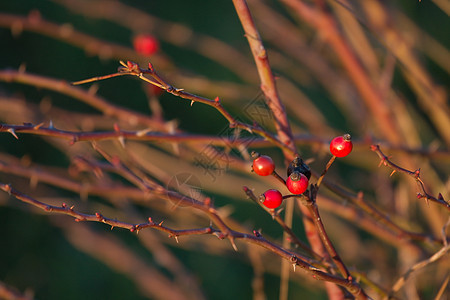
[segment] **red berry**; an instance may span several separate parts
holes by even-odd
[[[133,45],[135,50],[140,54],[144,55],[149,56],[153,54],[159,50],[159,44],[158,40],[154,37],[150,35],[146,35],[142,34],[137,36],[133,39]]]
[[[271,190],[267,190],[261,197],[262,204],[271,209],[274,209],[280,206],[281,205],[283,200],[282,195],[278,190],[274,189],[269,189]]]
[[[266,176],[270,175],[274,172],[275,166],[275,165],[271,157],[265,155],[261,155],[254,159],[252,167],[254,172],[259,175],[262,176]]]
[[[345,134],[342,136],[335,137],[331,142],[330,145],[330,153],[337,157],[344,157],[348,155],[352,151],[353,145],[351,141],[351,137],[349,134]]]
[[[307,177],[303,174],[299,172],[295,171],[288,177],[286,181],[286,185],[288,189],[291,193],[296,194],[296,195],[304,193],[308,187],[309,181]]]

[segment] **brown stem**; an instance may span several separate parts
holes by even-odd
[[[284,185],[286,185],[286,181],[274,170],[274,172],[272,174],[273,178],[274,176],[275,178],[276,179],[281,183]]]
[[[267,103],[274,115],[276,129],[280,141],[288,147],[289,151],[284,151],[286,159],[291,160],[293,155],[296,151],[291,130],[284,106],[279,97],[274,78],[269,62],[268,56],[254,22],[247,4],[245,0],[233,0],[234,6],[244,30],[248,42],[251,49],[261,82],[261,88],[267,99]]]
[[[380,130],[389,142],[395,145],[400,144],[402,139],[399,133],[397,124],[392,116],[390,112],[390,108],[383,98],[380,92],[376,87],[358,60],[355,54],[342,35],[338,30],[339,27],[331,14],[321,5],[313,7],[299,0],[282,0],[285,4],[296,12],[298,16],[315,28],[326,40],[333,49],[343,65],[365,103],[377,120],[377,124]]]
[[[380,164],[383,164],[393,169],[392,176],[396,172],[404,173],[412,177],[417,183],[422,192],[421,194],[418,194],[418,198],[424,198],[428,201],[429,200],[442,205],[450,211],[450,203],[445,200],[440,193],[438,198],[431,195],[426,191],[425,186],[420,176],[420,169],[413,171],[408,170],[394,163],[383,153],[378,145],[371,145],[371,150],[375,152],[379,156],[381,160]]]
[[[149,63],[149,69],[141,69],[136,63],[128,61],[127,63],[121,62],[122,66],[119,70],[119,73],[135,76],[142,80],[159,87],[163,89],[167,92],[184,99],[190,100],[192,105],[197,102],[210,106],[216,109],[229,123],[230,128],[240,128],[252,133],[258,134],[259,135],[285,151],[289,151],[289,147],[278,139],[280,138],[263,129],[258,125],[250,125],[237,120],[224,108],[219,98],[214,99],[210,99],[186,92],[182,89],[174,87],[164,80],[156,71],[151,63]],[[111,78],[109,74],[105,76],[96,77],[72,83],[76,84]],[[148,75],[153,79],[149,79],[143,75]]]
[[[214,229],[210,227],[196,229],[182,230],[176,230],[163,226],[162,222],[158,223],[153,222],[150,217],[147,223],[134,224],[120,221],[108,218],[99,213],[92,214],[87,214],[76,211],[73,207],[69,207],[63,203],[60,207],[47,204],[32,198],[18,191],[7,184],[0,183],[0,189],[13,196],[19,200],[52,213],[65,214],[74,217],[76,221],[86,221],[101,222],[109,225],[113,227],[118,227],[127,229],[133,232],[146,228],[153,228],[168,233],[170,237],[175,237],[186,235],[213,234],[222,239],[226,237],[233,242],[236,239],[241,239],[249,243],[258,245],[274,253],[287,260],[293,265],[298,266],[310,273],[316,279],[333,282],[346,288],[358,299],[367,299],[366,295],[357,284],[350,280],[323,272],[304,260],[302,256],[289,251],[267,240],[260,235],[254,236],[244,233],[234,231],[229,228],[217,214],[213,208],[203,204],[193,199],[186,200],[184,196],[171,192],[171,197],[180,197],[179,201],[190,201],[193,208],[199,209],[205,211],[205,207],[212,220],[220,229]]]
[[[43,123],[35,125],[28,123],[27,124],[21,125],[0,124],[0,132],[7,132],[18,138],[17,134],[22,133],[59,138],[68,140],[73,143],[83,141],[95,141],[117,139],[121,139],[145,141],[153,141],[174,143],[172,142],[180,143],[184,142],[189,143],[204,143],[214,145],[239,145],[248,141],[244,138],[241,139],[232,137],[222,136],[200,135],[185,133],[168,133],[154,132],[149,129],[134,131],[123,130],[119,128],[113,131],[97,131],[93,132],[60,130],[53,127],[46,127]]]
[[[338,268],[342,275],[350,280],[353,280],[347,268],[343,262],[338,254],[329,238],[321,219],[317,205],[315,200],[317,195],[317,187],[311,184],[310,196],[302,196],[306,200],[305,203],[312,216],[314,224],[315,224],[318,231],[321,239],[327,251]]]
[[[102,98],[93,94],[93,93],[71,85],[66,81],[17,71],[11,70],[0,71],[0,81],[13,82],[30,85],[64,94],[79,100],[101,111],[106,115],[116,117],[120,120],[128,122],[130,121],[134,121],[139,124],[144,124],[153,128],[157,128],[161,130],[168,130],[159,122],[154,121],[151,117],[119,106],[114,105]]]
[[[316,184],[317,188],[319,188],[322,181],[327,172],[335,160],[336,158],[337,157],[333,155],[328,162],[324,170],[318,179]]]

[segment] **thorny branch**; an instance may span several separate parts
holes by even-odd
[[[333,282],[346,288],[358,299],[367,299],[367,297],[357,283],[352,280],[336,276],[322,271],[305,261],[301,255],[284,249],[266,239],[258,232],[252,235],[231,230],[223,221],[217,222],[220,217],[216,215],[216,223],[220,224],[221,229],[216,229],[209,227],[195,229],[179,230],[172,229],[162,225],[162,222],[156,224],[150,217],[146,223],[133,224],[106,217],[100,213],[90,214],[82,213],[75,210],[74,207],[69,207],[64,203],[60,206],[50,205],[23,194],[8,184],[0,183],[0,189],[13,196],[19,200],[51,213],[65,214],[74,217],[76,222],[88,221],[99,222],[107,224],[113,228],[115,227],[128,229],[131,232],[138,232],[143,229],[148,228],[153,228],[168,233],[170,237],[176,238],[179,236],[190,235],[213,234],[222,239],[226,237],[233,239],[240,239],[250,243],[258,245],[290,261],[293,266],[297,266],[311,273],[314,278],[321,280]],[[196,203],[194,199],[190,199],[194,208],[200,208],[201,204]],[[172,197],[176,195],[176,192],[171,192]],[[180,201],[186,201],[184,196]],[[213,207],[207,206],[211,209]]]
[[[181,133],[170,133],[154,132],[151,128],[134,131],[123,130],[116,123],[114,131],[97,131],[93,132],[83,131],[71,131],[58,129],[53,126],[46,126],[42,123],[35,125],[28,123],[26,123],[21,125],[0,124],[0,132],[8,132],[18,139],[18,133],[23,133],[60,138],[68,140],[72,143],[83,141],[95,141],[115,139],[124,140],[130,140],[168,142],[209,143],[213,145],[238,145],[246,141],[243,137],[242,139],[231,137]]]
[[[393,170],[391,174],[392,176],[396,172],[404,173],[412,177],[416,181],[418,185],[421,190],[421,193],[418,193],[417,196],[418,199],[425,198],[427,202],[429,200],[437,203],[444,206],[450,211],[450,203],[447,202],[440,193],[437,198],[429,194],[426,190],[425,185],[420,176],[420,168],[415,171],[411,171],[399,166],[391,161],[388,156],[383,153],[378,145],[371,145],[371,150],[375,152],[379,156],[381,160],[380,165],[382,164],[389,167]]]
[[[139,232],[139,230],[146,228],[153,228],[168,233],[170,238],[171,237],[177,238],[179,236],[205,234],[218,234],[220,231],[211,227],[187,230],[176,230],[163,226],[163,222],[155,223],[150,217],[146,223],[133,224],[110,218],[104,216],[100,213],[90,214],[82,213],[74,209],[74,206],[69,207],[64,202],[60,207],[47,204],[30,197],[20,192],[8,184],[0,183],[0,189],[21,201],[30,204],[43,210],[49,212],[68,215],[74,217],[76,222],[92,221],[104,223],[111,226],[111,229],[116,228],[122,228],[130,230],[130,232]]]
[[[261,128],[261,126],[257,124],[252,125],[241,122],[235,119],[223,106],[218,96],[213,100],[186,92],[184,89],[176,88],[171,85],[162,78],[156,71],[150,62],[147,69],[141,69],[136,63],[128,61],[127,63],[121,62],[122,67],[120,67],[117,73],[92,78],[71,83],[74,85],[78,85],[101,80],[108,79],[115,76],[128,75],[136,76],[140,79],[156,86],[174,95],[191,101],[191,106],[196,102],[202,103],[215,108],[229,123],[230,128],[238,128],[243,129],[251,133],[255,133],[266,139],[282,149],[286,149],[290,151],[289,147],[287,145],[280,141],[278,137]],[[149,75],[151,79],[149,79],[143,75]]]

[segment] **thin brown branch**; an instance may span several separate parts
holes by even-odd
[[[360,207],[346,203],[342,204],[335,200],[319,194],[317,200],[320,204],[321,209],[334,214],[344,219],[367,232],[377,237],[378,239],[396,247],[400,247],[406,244],[411,248],[415,248],[419,253],[422,249],[416,244],[411,242],[414,239],[406,239],[401,233],[394,232],[387,227],[370,217],[368,217]],[[432,241],[437,245],[441,244],[439,240],[430,238],[428,238]],[[425,239],[427,235],[423,235],[423,239]],[[415,235],[419,235],[418,233],[414,233]]]
[[[59,138],[67,140],[72,143],[84,141],[95,141],[121,139],[144,141],[153,141],[174,143],[173,142],[179,143],[183,142],[192,143],[206,143],[214,145],[238,145],[243,143],[247,140],[225,136],[200,135],[184,133],[176,133],[172,134],[168,133],[155,132],[150,129],[146,129],[135,131],[123,130],[117,126],[114,131],[97,131],[93,132],[81,131],[72,131],[56,129],[55,127],[46,127],[43,123],[35,125],[28,123],[21,125],[0,124],[0,132],[8,132],[18,139],[18,133],[24,133]]]
[[[320,261],[323,260],[321,256],[313,251],[310,247],[298,238],[289,226],[288,227],[282,218],[281,218],[279,214],[272,210],[271,210],[263,205],[254,194],[254,192],[244,185],[243,189],[249,199],[253,200],[256,203],[268,213],[272,216],[275,221],[279,223],[283,230],[289,234],[292,243],[293,243],[302,249],[308,254]]]
[[[391,230],[403,239],[407,238],[413,240],[437,243],[441,243],[438,239],[430,235],[412,232],[404,229],[395,223],[389,218],[387,214],[383,212],[365,199],[363,192],[355,193],[350,191],[338,185],[328,181],[324,180],[323,182],[326,187],[337,195],[344,198],[344,199],[348,200],[356,206],[362,209],[365,213],[376,221],[385,226]]]
[[[167,131],[166,126],[146,115],[112,104],[99,96],[97,96],[89,90],[85,90],[73,86],[66,81],[13,70],[4,70],[0,72],[0,81],[9,82],[14,82],[33,86],[46,89],[70,96],[93,107],[102,112],[106,115],[115,117],[123,121],[135,124],[141,124],[164,131]]]
[[[304,261],[302,256],[298,254],[294,254],[267,240],[258,233],[252,236],[247,234],[234,231],[228,228],[223,222],[212,207],[209,208],[209,214],[214,223],[219,224],[220,230],[209,227],[196,229],[180,230],[172,229],[162,225],[162,222],[156,224],[150,217],[147,223],[135,224],[121,221],[103,216],[101,213],[87,214],[76,211],[73,207],[69,207],[63,203],[61,206],[50,205],[30,197],[24,194],[7,184],[0,183],[0,189],[13,196],[19,200],[50,213],[64,214],[74,217],[76,222],[87,221],[100,222],[110,225],[112,229],[115,227],[128,229],[131,232],[139,232],[139,230],[146,228],[153,228],[168,233],[170,237],[175,237],[189,235],[194,235],[213,234],[222,239],[226,237],[233,240],[240,239],[250,243],[258,245],[286,259],[293,265],[298,266],[312,274],[313,278],[332,282],[342,286],[349,290],[357,299],[367,299],[367,297],[359,285],[351,280],[343,278],[323,272],[309,263]],[[200,209],[204,207],[193,199],[190,199],[193,208]],[[171,197],[176,197],[177,193],[171,192]],[[188,201],[180,197],[179,201]]]
[[[254,73],[252,64],[248,57],[227,43],[213,36],[206,35],[195,31],[183,22],[175,22],[160,18],[156,15],[152,15],[148,12],[120,2],[112,2],[108,0],[86,0],[73,2],[69,0],[55,0],[55,2],[75,13],[80,14],[90,19],[107,20],[120,26],[126,28],[135,33],[141,32],[143,27],[149,30],[159,39],[180,48],[192,50],[218,63],[246,81],[253,84],[256,83],[257,78]],[[189,37],[180,39],[180,32],[188,33]],[[103,8],[107,6],[107,11]]]
[[[324,170],[318,179],[316,184],[317,188],[319,188],[322,181],[327,172],[335,160],[336,158],[337,157],[333,155],[328,162]]]
[[[68,207],[64,202],[60,207],[56,206],[47,204],[30,197],[20,192],[12,187],[8,184],[0,183],[0,189],[16,198],[21,201],[39,208],[47,212],[51,212],[59,214],[63,214],[68,215],[74,217],[77,222],[85,221],[89,221],[100,222],[110,225],[112,227],[128,229],[132,232],[145,225],[143,224],[133,224],[109,218],[105,217],[99,213],[91,214],[87,214],[76,211],[73,207]],[[161,223],[159,224],[153,222],[149,220],[149,222],[145,223],[146,227],[161,228],[160,230],[165,231],[166,229]]]
[[[420,169],[413,171],[408,170],[394,163],[383,153],[378,145],[371,145],[371,150],[375,152],[379,156],[381,160],[380,164],[390,167],[393,171],[391,175],[397,172],[406,174],[412,177],[417,183],[421,191],[417,196],[419,199],[424,197],[427,201],[429,200],[439,204],[447,208],[450,212],[450,203],[443,198],[440,193],[437,198],[429,194],[426,190],[425,185],[420,176]]]
[[[236,120],[223,106],[219,97],[217,97],[213,100],[193,94],[187,92],[183,89],[174,87],[163,79],[155,70],[151,63],[149,63],[149,69],[141,69],[136,63],[128,61],[127,63],[121,62],[122,66],[119,70],[120,73],[135,76],[142,80],[147,82],[147,83],[155,85],[176,96],[185,99],[190,100],[192,105],[197,102],[210,106],[216,109],[229,123],[230,128],[238,128],[243,129],[251,133],[257,134],[284,150],[289,150],[288,145],[284,144],[275,136],[262,128],[258,124],[250,125]],[[72,83],[77,84],[110,78],[110,75],[101,76]],[[147,75],[151,77],[151,80],[144,76]]]
[[[345,288],[357,299],[368,299],[366,294],[356,282],[324,272],[317,268],[307,263],[306,263],[297,256],[286,250],[270,242],[263,237],[261,235],[259,232],[255,232],[255,236],[243,235],[240,233],[234,232],[234,237],[238,239],[245,239],[247,242],[256,244],[273,252],[285,259],[289,261],[293,266],[298,266],[312,274],[313,278],[325,281],[332,282]]]
[[[411,267],[399,278],[397,280],[394,284],[392,288],[391,294],[395,293],[401,289],[403,287],[407,280],[414,272],[419,270],[438,260],[447,254],[450,250],[450,244],[447,244],[447,245],[443,247],[433,255],[430,257],[426,259],[415,264]]]
[[[269,61],[268,55],[265,49],[258,31],[255,25],[247,4],[245,0],[232,0],[236,11],[244,30],[248,42],[251,49],[261,82],[261,88],[267,99],[267,104],[273,113],[278,136],[281,142],[288,147],[287,151],[284,149],[286,159],[291,160],[296,152],[295,145],[293,142],[293,136],[284,106],[280,98],[276,87],[275,80]]]
[[[43,19],[40,13],[36,10],[31,12],[28,16],[23,16],[4,13],[0,13],[0,27],[11,28],[14,34],[19,34],[23,31],[33,32],[54,38],[62,41],[66,43],[80,48],[85,50],[85,52],[91,55],[98,55],[100,58],[107,59],[122,57],[128,57],[131,59],[145,58],[131,48],[105,41],[91,36],[78,31],[71,25],[67,24],[60,25]]]
[[[114,235],[103,232],[97,232],[82,224],[67,222],[54,218],[50,220],[63,230],[68,241],[79,250],[98,260],[114,271],[126,275],[129,279],[133,281],[143,295],[150,299],[166,299],[181,300],[204,299],[204,297],[195,296],[181,284],[177,284],[173,277],[167,274],[162,274],[158,268],[149,264],[148,260],[144,259],[129,245],[119,239]]]
[[[310,191],[310,195],[306,196],[302,195],[302,197],[306,206],[309,210],[311,215],[312,215],[313,221],[317,229],[322,242],[330,256],[336,265],[343,277],[350,280],[354,280],[353,279],[345,265],[338,254],[326,231],[319,213],[318,207],[316,203],[317,192],[318,192],[317,186],[311,185]]]
[[[447,275],[447,276],[439,289],[434,299],[435,300],[439,300],[443,299],[443,296],[445,292],[447,289],[448,284],[450,280],[450,275]]]
[[[350,78],[367,106],[370,110],[374,117],[378,120],[377,125],[382,133],[390,143],[396,145],[401,144],[402,138],[399,133],[397,124],[394,119],[391,113],[388,105],[375,85],[369,77],[366,71],[361,65],[352,49],[338,30],[339,27],[331,14],[321,5],[314,7],[298,0],[282,0],[289,8],[294,10],[299,17],[316,29],[318,33],[325,38],[325,41],[329,43],[342,63]]]
[[[84,141],[95,141],[109,139],[116,139],[123,138],[131,140],[148,141],[178,142],[193,143],[207,143],[217,146],[237,146],[243,144],[248,143],[248,137],[242,137],[214,136],[208,135],[192,134],[180,132],[171,133],[155,132],[149,128],[135,131],[125,130],[118,127],[116,131],[99,131],[93,132],[79,131],[79,132],[57,129],[54,127],[47,127],[43,124],[36,124],[26,123],[22,125],[0,124],[0,132],[8,132],[13,135],[20,133],[24,133],[45,136],[51,136],[65,139],[71,142]],[[450,151],[432,149],[418,148],[396,147],[387,144],[383,147],[394,151],[421,155],[433,159],[450,159]],[[311,145],[326,146],[329,141],[320,139],[314,136],[307,136],[303,135],[295,137],[295,142],[304,145]],[[262,137],[253,136],[251,142],[252,147],[268,147],[274,145],[270,141]],[[371,144],[364,141],[354,141],[355,148],[361,148]],[[280,182],[285,181],[278,174],[274,174]],[[147,121],[145,125],[150,125]]]

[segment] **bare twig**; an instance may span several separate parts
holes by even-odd
[[[295,254],[265,239],[258,233],[252,236],[247,234],[231,230],[220,218],[212,207],[209,207],[209,214],[213,222],[219,225],[220,230],[209,227],[197,229],[177,230],[163,226],[162,222],[158,223],[153,222],[151,218],[145,223],[133,224],[105,217],[101,213],[87,214],[76,211],[73,207],[69,207],[63,203],[61,207],[47,204],[30,197],[18,191],[7,184],[0,183],[0,189],[13,196],[19,200],[51,213],[65,214],[74,217],[76,222],[86,221],[101,222],[109,225],[113,228],[116,227],[128,229],[131,232],[139,232],[139,230],[146,228],[153,228],[168,233],[170,237],[175,237],[187,235],[194,235],[213,234],[222,239],[226,237],[231,240],[240,239],[250,243],[255,244],[267,249],[275,254],[280,256],[285,259],[289,260],[291,264],[298,266],[309,272],[317,279],[333,282],[346,288],[358,299],[367,299],[366,295],[359,286],[359,285],[351,280],[342,278],[322,271],[305,261],[300,254]],[[179,198],[180,201],[190,201],[191,207],[203,210],[206,205],[202,205],[193,199],[187,200]],[[169,191],[172,197],[176,197],[177,193]]]
[[[442,297],[444,294],[450,280],[450,275],[447,275],[447,276],[442,284],[435,297],[434,300],[439,300],[443,299]]]
[[[353,51],[341,34],[338,29],[339,27],[331,14],[321,5],[314,7],[302,1],[292,0],[282,0],[288,7],[294,10],[299,17],[317,30],[333,48],[336,54],[342,63],[348,74],[365,103],[372,113],[378,120],[377,125],[388,141],[395,145],[399,145],[402,139],[399,133],[397,124],[391,114],[387,103],[381,96],[380,92],[371,80],[361,65]]]
[[[261,88],[266,96],[268,105],[274,115],[275,123],[278,135],[281,142],[286,145],[289,151],[285,152],[286,159],[291,160],[296,152],[292,134],[290,126],[284,106],[279,97],[274,78],[269,62],[268,56],[254,22],[247,4],[245,0],[233,0],[234,6],[244,30],[248,42],[251,49],[261,82]]]
[[[192,105],[196,102],[202,103],[215,108],[229,123],[230,128],[238,128],[243,129],[251,133],[256,133],[282,149],[289,150],[289,146],[278,140],[280,139],[257,125],[250,125],[237,120],[224,108],[219,97],[217,97],[213,100],[186,92],[184,89],[174,87],[164,80],[156,71],[151,63],[149,63],[149,69],[141,69],[136,63],[128,61],[128,63],[120,62],[123,67],[119,68],[119,72],[128,75],[136,76],[140,79],[163,89],[167,92],[184,99],[190,100]],[[82,84],[89,82],[111,78],[111,75],[115,76],[116,72],[109,75],[101,76],[75,82],[72,83],[75,85]],[[151,79],[144,76],[145,75],[149,75]]]
[[[414,272],[419,270],[438,260],[449,252],[450,248],[450,247],[449,243],[447,245],[443,247],[433,255],[430,257],[426,259],[415,264],[411,267],[399,278],[397,280],[394,284],[392,288],[391,294],[395,293],[401,289],[403,287],[407,280]]]
[[[35,86],[36,87],[48,89],[72,97],[93,107],[102,112],[106,115],[115,117],[122,121],[129,122],[136,124],[143,124],[147,126],[165,131],[167,131],[167,127],[158,121],[154,120],[149,116],[141,113],[129,110],[129,109],[112,104],[99,96],[97,96],[88,90],[87,91],[71,85],[66,81],[32,74],[13,70],[4,70],[0,72],[0,81],[13,82]]]
[[[317,192],[317,188],[315,185],[311,185],[309,196],[302,195],[302,197],[313,218],[313,221],[319,233],[320,238],[331,258],[334,262],[342,275],[350,280],[354,280],[353,279],[348,270],[335,249],[332,242],[329,238],[321,219],[318,208],[316,202]]]
[[[58,129],[54,127],[46,127],[43,123],[35,125],[29,123],[22,125],[0,124],[0,132],[8,132],[18,139],[17,133],[24,133],[59,138],[68,140],[72,143],[83,141],[95,141],[115,139],[122,139],[144,141],[156,141],[161,142],[163,141],[171,143],[175,142],[200,143],[206,143],[214,145],[238,145],[244,143],[246,139],[241,139],[232,137],[224,136],[200,135],[184,133],[169,133],[155,132],[150,129],[145,129],[134,131],[124,130],[116,125],[115,130],[113,131],[97,131],[93,132],[81,131],[71,131]]]
[[[328,162],[324,170],[318,179],[316,184],[317,188],[319,188],[322,181],[327,172],[335,160],[336,158],[337,157],[333,155]]]
[[[437,198],[431,195],[426,191],[424,183],[420,177],[420,168],[415,171],[411,171],[401,167],[392,162],[380,149],[379,145],[372,145],[371,150],[375,152],[379,156],[381,160],[380,164],[383,164],[393,169],[391,175],[397,172],[404,173],[412,177],[416,181],[418,185],[421,190],[421,193],[418,193],[417,198],[424,198],[428,201],[429,200],[437,203],[444,206],[450,211],[450,204],[443,198],[440,193]]]

